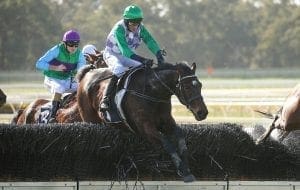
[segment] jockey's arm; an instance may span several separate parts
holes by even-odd
[[[36,68],[39,70],[55,70],[55,68],[51,68],[53,67],[49,65],[50,61],[57,57],[59,53],[59,48],[57,44],[56,46],[55,46],[49,50],[40,58],[38,60],[36,63]]]
[[[77,66],[77,70],[78,70],[83,67],[86,63],[86,60],[82,52],[79,54],[79,58]]]
[[[131,58],[132,55],[135,54],[128,46],[125,35],[125,31],[123,27],[119,26],[115,31],[115,34],[118,46],[120,50],[122,55],[126,57]]]
[[[141,34],[140,34],[143,41],[151,52],[155,55],[156,55],[159,50],[160,52],[160,48],[159,45],[149,32],[144,26],[145,25],[141,25]]]

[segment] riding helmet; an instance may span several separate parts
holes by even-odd
[[[96,54],[96,51],[94,51],[98,49],[93,45],[92,44],[88,44],[84,46],[82,50],[82,51],[84,55],[89,54]]]
[[[127,7],[126,7],[123,14],[123,18],[126,20],[139,20],[141,21],[144,17],[143,18],[143,13],[142,9],[138,6],[136,5],[131,5]]]
[[[62,40],[64,42],[75,42],[79,43],[80,39],[80,36],[78,32],[74,30],[70,30],[66,32],[65,33]]]

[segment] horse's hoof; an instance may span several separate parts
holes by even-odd
[[[185,183],[194,182],[196,179],[194,175],[193,174],[189,174],[189,175],[183,177],[183,179]]]

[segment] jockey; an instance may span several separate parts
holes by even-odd
[[[87,65],[88,64],[93,64],[93,60],[91,59],[90,55],[95,55],[97,54],[96,50],[97,52],[97,48],[94,45],[90,44],[85,45],[82,49],[82,52],[85,57]]]
[[[152,60],[140,56],[135,53],[135,49],[137,49],[141,43],[142,40],[151,52],[156,56],[157,60],[158,66],[164,65],[164,60],[163,53],[158,44],[146,28],[142,22],[143,18],[143,14],[142,10],[139,6],[135,5],[131,5],[126,7],[123,13],[123,19],[117,22],[109,34],[107,38],[106,45],[103,56],[107,64],[112,70],[113,75],[108,85],[102,102],[100,105],[100,111],[104,111],[108,109],[110,101],[110,97],[119,78],[124,72],[130,68],[138,67],[142,64],[152,64]]]
[[[88,44],[83,47],[82,52],[84,55],[92,54],[96,54],[97,49],[94,45],[90,44]]]
[[[62,42],[56,45],[46,52],[36,63],[36,67],[38,70],[42,70],[45,76],[44,83],[45,87],[53,94],[52,101],[52,108],[49,121],[51,123],[56,122],[55,117],[60,104],[62,93],[69,93],[73,92],[77,90],[77,83],[74,79],[74,76],[79,69],[84,66],[86,62],[84,57],[82,53],[78,47],[80,42],[80,37],[79,33],[73,30],[70,30],[65,33],[63,37]]]

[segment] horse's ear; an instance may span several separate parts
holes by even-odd
[[[191,69],[195,74],[196,68],[196,64],[197,63],[193,62],[191,68]]]

